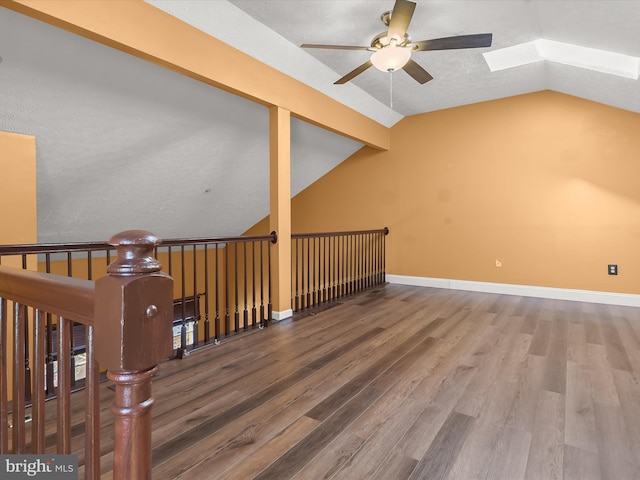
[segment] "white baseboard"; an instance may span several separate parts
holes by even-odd
[[[278,321],[283,320],[289,318],[293,316],[293,310],[291,309],[286,309],[288,310],[280,311],[272,311],[272,318],[274,321]]]
[[[640,295],[583,290],[533,286],[496,283],[436,278],[386,274],[386,279],[389,283],[407,285],[491,293],[523,296],[607,304],[625,306],[640,307]]]

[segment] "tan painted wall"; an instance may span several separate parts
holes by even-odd
[[[548,91],[408,117],[393,127],[391,150],[385,153],[365,147],[294,198],[292,209],[292,232],[389,227],[387,272],[396,274],[640,294],[640,134],[640,115],[553,92]],[[620,274],[616,277],[607,275],[607,263],[618,263]],[[501,269],[494,266],[497,258],[503,263]],[[265,229],[260,223],[251,232]]]
[[[0,132],[0,244],[36,243],[37,239],[36,177],[36,148],[35,137],[5,132]],[[21,268],[21,257],[11,258],[2,259],[2,265]],[[9,342],[7,346],[7,359],[13,358],[13,343]],[[12,322],[8,323],[7,338],[11,340],[13,333]],[[7,372],[8,384],[12,384],[13,372],[10,366]],[[31,258],[28,264],[28,268],[35,269],[35,258]],[[6,311],[11,312],[13,307],[10,301]],[[12,397],[12,391],[7,391],[9,401]]]
[[[0,244],[36,243],[37,239],[36,179],[36,150],[35,137],[0,131]]]

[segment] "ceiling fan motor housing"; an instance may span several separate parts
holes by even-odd
[[[379,49],[383,48],[391,43],[392,38],[388,37],[388,32],[382,32],[374,37],[371,42],[371,49]],[[405,32],[404,38],[400,39],[396,38],[396,46],[401,47],[405,47],[411,44],[411,37]]]

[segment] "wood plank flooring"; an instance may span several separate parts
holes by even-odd
[[[392,285],[348,298],[321,311],[305,314],[194,354],[182,360],[164,363],[154,384],[153,478],[158,479],[385,479],[532,479],[603,479],[628,480],[640,478],[640,309],[583,303]],[[111,456],[106,452],[101,463],[106,478],[110,478]],[[105,389],[105,435],[110,436],[108,405],[109,394]],[[109,452],[110,440],[103,441],[103,451]]]

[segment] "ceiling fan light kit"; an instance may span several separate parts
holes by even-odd
[[[370,59],[374,67],[383,72],[392,72],[403,68],[409,60],[411,56],[411,51],[409,48],[396,46],[393,41],[391,44],[377,50],[371,55]]]
[[[374,37],[370,47],[360,46],[305,44],[301,45],[302,48],[316,48],[346,50],[366,50],[373,51],[369,60],[335,82],[335,84],[343,84],[351,80],[372,66],[383,72],[391,72],[402,69],[420,84],[424,84],[433,78],[429,73],[411,58],[411,52],[456,49],[490,47],[492,42],[492,34],[483,34],[465,35],[413,42],[407,32],[408,27],[417,3],[406,0],[396,0],[393,10],[382,14],[380,18],[387,27],[387,31]]]

